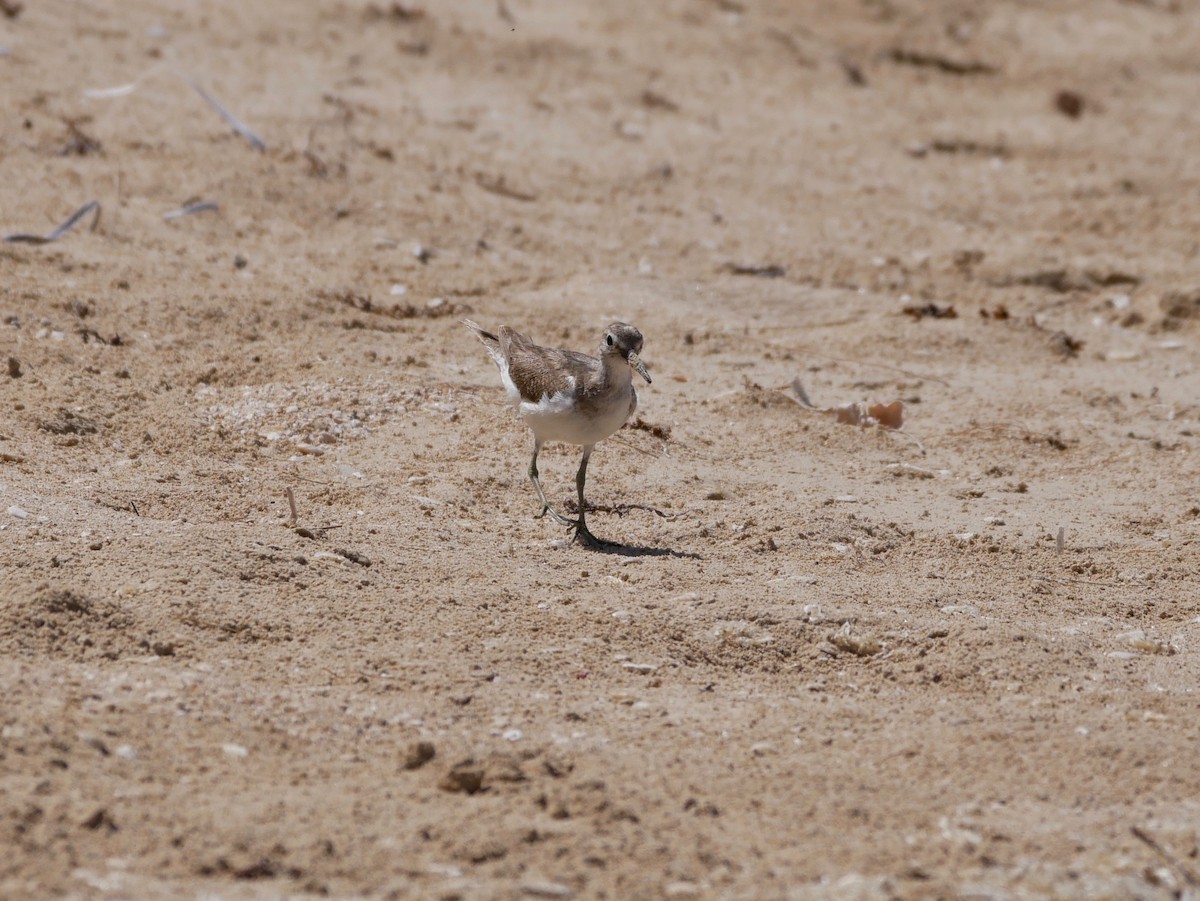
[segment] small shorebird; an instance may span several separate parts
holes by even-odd
[[[576,352],[539,346],[528,337],[504,325],[493,335],[471,320],[463,320],[489,351],[498,368],[509,400],[534,435],[533,453],[528,472],[542,505],[538,518],[548,513],[561,524],[574,529],[576,538],[592,544],[606,544],[588,530],[585,517],[584,487],[588,462],[595,444],[618,430],[637,407],[637,394],[631,381],[634,369],[649,383],[651,378],[639,356],[644,340],[637,328],[624,323],[613,323],[606,329],[597,358]],[[582,456],[576,479],[579,512],[576,520],[567,519],[550,506],[540,483],[536,460],[545,441],[560,441],[582,446]]]

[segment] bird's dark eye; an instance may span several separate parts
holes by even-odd
[[[613,336],[609,333],[606,337],[606,341],[608,346],[613,346],[614,342]]]

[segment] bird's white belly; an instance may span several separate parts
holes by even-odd
[[[609,405],[609,409],[600,408],[595,411],[595,415],[586,416],[576,408],[570,394],[563,393],[551,396],[545,396],[538,402],[522,401],[518,409],[522,418],[540,440],[547,441],[560,441],[578,445],[591,445],[611,435],[623,425],[629,413],[629,401]]]

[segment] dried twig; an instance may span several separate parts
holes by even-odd
[[[191,202],[179,208],[163,214],[163,220],[171,220],[203,212],[215,212],[219,210],[219,205],[215,202]]]
[[[534,202],[538,194],[519,190],[508,185],[504,177],[489,177],[481,174],[476,176],[476,182],[479,187],[488,192],[499,196],[524,202]]]
[[[903,307],[902,312],[918,320],[926,318],[947,319],[957,319],[957,311],[953,305],[943,305],[930,302],[923,304],[909,304]]]
[[[289,506],[290,514],[290,526],[294,528],[298,521],[298,513],[294,491],[291,487],[286,487],[286,498]]]
[[[586,502],[587,512],[595,512],[614,513],[620,517],[633,510],[642,510],[650,512],[664,519],[672,520],[681,517],[684,513],[668,513],[651,506],[639,504],[627,504],[609,505]],[[569,513],[578,514],[579,510],[577,502],[569,500],[564,504]]]
[[[253,147],[261,152],[265,152],[268,148],[264,141],[236,116],[223,106],[198,83],[192,79],[184,76],[190,85],[221,117],[233,130]]]
[[[976,61],[963,61],[951,59],[934,53],[928,53],[897,47],[890,50],[889,57],[893,62],[921,68],[931,68],[948,74],[960,76],[994,74],[998,69],[993,65]]]
[[[83,93],[85,97],[92,99],[108,99],[126,96],[134,92],[139,86],[139,81],[134,82],[109,88],[85,89]]]
[[[1152,836],[1148,832],[1137,826],[1131,826],[1131,833],[1161,857],[1182,876],[1186,884],[1193,887],[1200,886],[1200,877]]]
[[[751,276],[769,278],[779,278],[785,276],[786,272],[785,267],[775,264],[760,265],[752,264],[740,264],[729,262],[720,267],[725,271],[735,275]]]
[[[94,215],[90,228],[93,232],[97,228],[101,214],[101,207],[98,201],[93,200],[82,206],[66,220],[47,235],[42,236],[25,233],[18,233],[5,236],[3,240],[9,243],[25,243],[39,245],[55,242],[68,232],[83,218],[94,211]]]

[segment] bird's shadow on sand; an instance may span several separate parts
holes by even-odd
[[[628,545],[614,542],[599,541],[595,543],[589,542],[575,542],[578,546],[585,550],[614,556],[633,557],[668,557],[678,559],[685,559],[698,560],[703,559],[700,554],[692,552],[676,550],[671,548]]]

